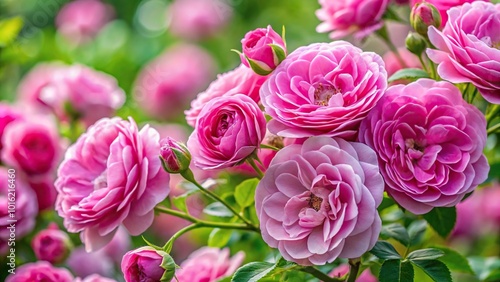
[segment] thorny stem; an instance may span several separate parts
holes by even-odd
[[[355,282],[358,274],[361,262],[360,258],[357,258],[353,259],[349,259],[350,270],[347,282]]]
[[[306,266],[308,267],[302,267],[297,270],[299,270],[303,272],[309,273],[317,278],[321,281],[328,282],[342,282],[346,280],[344,279],[331,277],[317,269],[317,268],[310,266]]]

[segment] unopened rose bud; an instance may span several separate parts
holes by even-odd
[[[124,256],[121,263],[121,268],[126,282],[147,281],[155,281],[168,282],[172,280],[175,272],[175,264],[170,255],[163,251],[157,250],[152,247],[146,246],[148,247],[142,247],[138,249],[127,252]]]
[[[419,34],[427,37],[427,31],[429,26],[433,26],[439,28],[441,24],[441,16],[439,12],[435,6],[429,3],[425,2],[421,2],[414,5],[411,12],[410,18],[410,22],[415,31]]]
[[[426,48],[426,40],[422,36],[417,33],[413,32],[410,32],[407,37],[406,40],[406,48],[412,53],[418,56],[419,56],[423,53]]]
[[[191,161],[191,155],[189,151],[185,145],[169,137],[160,140],[160,157],[163,166],[166,171],[170,173],[182,173],[188,169]]]
[[[53,264],[61,263],[66,259],[69,254],[72,247],[71,241],[68,235],[63,231],[59,229],[55,223],[51,223],[47,229],[43,230],[36,234],[32,241],[32,247],[35,254],[38,260],[44,260],[49,262]]]
[[[253,71],[260,75],[266,75],[272,72],[285,58],[287,53],[286,44],[281,36],[274,31],[270,25],[266,28],[261,28],[248,32],[242,40],[242,49],[243,53],[240,55],[242,63],[248,67],[252,68]]]

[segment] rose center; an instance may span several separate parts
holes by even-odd
[[[219,121],[217,131],[218,136],[222,136],[226,133],[228,129],[234,122],[234,113],[232,112],[226,112],[221,115]]]
[[[311,195],[309,199],[309,207],[314,209],[315,211],[319,211],[321,207],[323,200],[322,198],[315,195],[311,193]]]
[[[331,85],[324,85],[320,83],[315,87],[314,96],[314,104],[320,106],[326,106],[328,105],[331,98],[335,96],[336,97],[340,99],[335,99],[336,104],[343,105],[343,100],[340,89],[338,89]]]
[[[94,190],[98,190],[104,188],[105,188],[108,186],[107,181],[107,170],[104,170],[93,182],[94,186]]]

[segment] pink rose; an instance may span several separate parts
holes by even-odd
[[[316,15],[322,22],[315,30],[320,33],[333,31],[329,34],[331,39],[337,39],[348,35],[354,33],[355,37],[360,38],[366,37],[383,26],[382,16],[386,10],[389,0],[360,0],[356,1],[344,0],[318,0],[322,8],[316,11]]]
[[[41,177],[28,177],[27,181],[32,189],[36,194],[36,199],[37,197],[39,211],[49,210],[53,210],[54,208],[57,195],[57,192],[54,185],[55,175],[51,174]]]
[[[376,209],[382,201],[384,183],[377,164],[375,152],[364,144],[346,141],[340,138],[320,137],[310,137],[302,145],[296,144],[287,146],[278,152],[256,190],[255,201],[263,239],[270,247],[277,248],[285,259],[303,265],[321,265],[332,262],[337,258],[357,258],[375,246],[381,227],[381,220]]]
[[[74,280],[74,282],[118,282],[115,280],[110,278],[99,276],[101,275],[95,274],[91,274],[93,275],[88,276],[83,279],[79,277]]]
[[[189,169],[190,164],[191,160],[191,155],[187,148],[184,144],[173,139],[169,137],[160,140],[160,156],[162,163],[163,167],[167,172],[172,173],[182,173]]]
[[[494,228],[495,231],[498,232],[500,231],[500,207],[498,203],[500,199],[500,186],[498,183],[494,183],[493,185],[487,188],[481,190],[482,194],[482,202],[480,208],[484,212],[484,216],[485,220],[489,221]]]
[[[158,155],[159,147],[159,133],[147,125],[139,131],[135,122],[131,117],[128,121],[117,118],[110,119],[104,118],[93,125],[68,149],[64,160],[58,169],[58,178],[55,184],[58,194],[56,209],[60,216],[64,218],[64,224],[69,232],[81,232],[80,237],[86,247],[87,251],[94,251],[106,245],[113,237],[119,226],[123,224],[132,235],[138,235],[145,231],[152,223],[154,216],[153,210],[156,204],[165,199],[169,192],[169,175],[163,171]]]
[[[204,106],[213,99],[224,96],[225,97],[233,96],[237,94],[243,94],[248,96],[258,103],[260,99],[259,95],[259,91],[266,78],[256,74],[250,69],[242,65],[240,65],[232,71],[219,75],[215,81],[211,83],[207,90],[201,93],[199,93],[195,100],[191,101],[191,107],[189,110],[185,111],[187,123],[194,127],[198,116]]]
[[[113,275],[114,271],[114,266],[112,258],[106,255],[103,249],[96,251],[90,253],[86,252],[84,247],[79,247],[74,249],[73,249],[70,255],[66,261],[66,264],[75,275],[81,277],[85,277],[89,276],[93,274],[97,274],[101,276],[109,277]]]
[[[448,13],[450,18],[442,32],[433,27],[429,27],[429,38],[431,42],[437,49],[427,49],[427,53],[430,59],[439,64],[438,72],[441,77],[454,83],[465,83],[469,82],[475,85],[484,98],[491,103],[500,104],[500,50],[500,38],[498,30],[500,23],[500,4],[494,4],[483,2],[466,3],[459,7],[451,8]]]
[[[356,279],[356,282],[378,282],[377,278],[371,273],[369,269],[365,269]],[[331,271],[329,275],[333,277],[335,277],[339,278],[343,276],[349,272],[349,265],[347,264],[342,264]]]
[[[99,32],[114,16],[114,11],[113,7],[98,0],[75,0],[63,6],[56,17],[56,24],[58,31],[65,37],[76,44],[85,43],[93,39]]]
[[[2,143],[4,147],[2,151],[2,159],[6,164],[22,171],[30,176],[38,176],[50,173],[54,170],[60,158],[62,149],[57,129],[53,126],[42,121],[17,120],[8,125],[5,129],[2,138]]]
[[[162,251],[158,251],[148,246],[146,247],[142,247],[138,249],[127,252],[124,256],[121,263],[121,268],[126,282],[147,281],[160,281],[166,269],[162,268],[163,257],[169,255]]]
[[[258,74],[266,75],[273,71],[281,62],[285,57],[287,52],[286,45],[281,36],[274,31],[270,25],[266,28],[261,28],[248,32],[241,41],[242,45],[242,50],[241,61],[244,65],[253,69]],[[272,48],[271,45],[275,45],[277,49]],[[263,72],[259,74],[259,70]]]
[[[40,281],[63,282],[73,282],[73,277],[70,272],[66,269],[62,268],[57,268],[53,266],[48,262],[44,261],[37,261],[39,262],[29,263],[20,266],[16,269],[16,273],[8,276],[5,281],[8,282],[24,282],[31,281],[36,282]]]
[[[0,103],[0,154],[3,147],[3,143],[1,142],[4,131],[8,124],[16,120],[23,119],[23,118],[19,111],[10,105],[2,103]]]
[[[194,252],[180,265],[180,269],[177,270],[175,274],[179,282],[214,282],[222,278],[231,276],[241,264],[244,258],[244,252],[238,252],[230,259],[229,249],[220,249],[207,247],[203,247]],[[172,282],[176,281],[174,278]]]
[[[226,1],[220,0],[175,0],[168,9],[169,27],[170,32],[175,35],[190,40],[198,40],[212,36],[219,32],[229,21],[232,15],[232,7],[228,5]]]
[[[456,205],[456,213],[457,213],[455,225],[453,230],[449,238],[456,239],[462,237],[469,240],[472,240],[478,237],[485,232],[486,227],[488,226],[486,218],[487,218],[487,212],[484,212],[483,206],[482,202],[484,198],[482,194],[482,190],[478,190],[473,193],[470,197],[461,202]],[[478,217],[478,211],[481,214]]]
[[[365,52],[349,43],[342,40],[330,43],[318,43],[296,49],[276,69],[265,82],[260,91],[261,101],[265,108],[266,113],[273,118],[269,123],[269,130],[273,133],[284,137],[299,138],[317,135],[337,136],[347,138],[353,138],[357,133],[359,124],[382,96],[387,86],[387,75],[381,56],[371,52]]]
[[[12,229],[8,229],[11,223],[9,219],[17,220],[15,223],[15,239],[18,240],[32,231],[35,225],[35,220],[38,213],[38,208],[35,194],[25,182],[19,176],[17,171],[0,167],[0,253],[2,256],[9,248],[8,244],[10,239]],[[10,217],[10,211],[15,211],[15,218]],[[12,196],[15,196],[15,207],[14,205]],[[15,191],[15,195],[11,194]]]
[[[42,230],[35,235],[31,242],[31,245],[37,259],[47,261],[53,264],[62,263],[66,258],[69,253],[72,244],[68,234],[58,228],[57,224],[51,223],[46,229]]]
[[[203,108],[198,117],[194,131],[189,138],[187,145],[192,155],[194,163],[197,167],[204,169],[212,169],[225,168],[234,166],[243,161],[258,149],[263,138],[266,132],[266,120],[258,105],[252,99],[245,95],[237,94],[237,95],[226,97],[220,97],[212,100]]]
[[[425,214],[435,207],[451,207],[459,203],[465,195],[473,191],[476,186],[486,180],[489,169],[488,163],[482,152],[486,143],[486,123],[484,115],[475,107],[464,101],[459,90],[449,82],[438,82],[428,79],[421,79],[408,85],[396,85],[389,88],[383,97],[361,125],[359,139],[377,152],[380,168],[386,184],[386,191],[403,207],[416,214]]]
[[[147,115],[160,119],[174,119],[185,109],[190,101],[195,97],[196,93],[202,90],[209,83],[212,78],[215,67],[215,63],[211,55],[201,48],[195,45],[181,44],[169,48],[160,56],[144,67],[139,74],[134,84],[134,99]]]
[[[460,6],[465,3],[470,3],[476,1],[484,1],[489,2],[489,0],[424,0],[411,0],[411,5],[412,7],[416,5],[417,3],[426,2],[431,4],[435,6],[439,12],[441,16],[441,28],[445,26],[445,25],[448,21],[448,13],[447,15],[448,10],[449,10],[454,7]]]

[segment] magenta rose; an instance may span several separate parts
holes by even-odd
[[[2,160],[8,165],[17,169],[21,170],[29,176],[40,176],[52,172],[57,164],[62,153],[62,149],[57,129],[53,126],[42,121],[17,120],[8,125],[5,129],[2,138],[3,149],[2,152]]]
[[[396,85],[389,88],[382,99],[363,122],[360,128],[359,139],[377,152],[380,168],[386,184],[386,191],[403,207],[416,214],[425,214],[435,207],[451,207],[459,203],[465,195],[473,191],[476,186],[486,180],[489,169],[488,163],[482,152],[486,143],[486,122],[483,114],[475,107],[464,101],[458,88],[448,82],[438,82],[428,79],[421,79],[408,85]]]
[[[4,131],[8,124],[16,120],[23,119],[21,113],[10,105],[2,103],[0,103],[0,154],[3,147],[3,143],[1,142]]]
[[[164,263],[164,256],[169,256],[164,252],[155,250],[154,248],[147,246],[127,252],[123,257],[121,264],[121,268],[126,282],[147,281],[166,281],[161,279],[166,269],[162,266]]]
[[[331,276],[335,278],[339,278],[347,274],[348,274],[350,269],[348,264],[343,264],[333,269],[329,274],[329,276]],[[356,282],[378,282],[378,280],[370,271],[370,269],[366,269],[356,278]]]
[[[276,69],[265,82],[260,91],[261,101],[265,108],[266,113],[273,118],[269,123],[269,130],[273,133],[284,137],[299,138],[317,135],[337,136],[347,138],[353,138],[357,133],[359,124],[382,96],[387,86],[387,75],[382,58],[377,54],[370,52],[365,52],[349,43],[342,40],[330,43],[318,43],[296,49]]]
[[[118,282],[115,280],[110,278],[99,276],[101,275],[95,274],[91,274],[93,275],[88,276],[83,279],[79,277],[74,280],[73,282]]]
[[[160,140],[160,156],[162,163],[163,167],[167,172],[172,173],[181,173],[189,169],[190,164],[191,160],[191,155],[187,148],[184,144],[173,139],[169,137]]]
[[[484,1],[489,2],[489,0],[424,0],[411,0],[410,4],[411,4],[412,7],[416,5],[418,3],[424,2],[429,3],[435,6],[439,12],[441,16],[441,28],[445,26],[445,25],[448,21],[448,15],[447,13],[451,8],[463,5],[465,3],[469,3],[477,1]]]
[[[381,227],[381,220],[376,209],[382,201],[384,183],[379,171],[375,152],[364,144],[346,141],[340,138],[320,137],[310,137],[302,145],[296,144],[287,146],[278,152],[257,188],[255,198],[256,208],[264,241],[270,246],[278,249],[285,259],[303,265],[321,265],[332,262],[337,258],[357,258],[375,246]]]
[[[40,281],[61,282],[72,282],[74,278],[70,272],[66,269],[62,268],[57,268],[53,266],[48,262],[44,261],[39,261],[37,262],[24,264],[16,268],[15,274],[11,274],[6,278],[5,282],[24,282],[31,281],[36,282]]]
[[[321,33],[326,32],[330,32],[330,38],[337,39],[354,33],[356,38],[362,38],[383,27],[382,15],[384,14],[389,3],[389,0],[360,0],[356,1],[344,0],[318,0],[322,8],[316,11],[316,15],[322,22],[315,30]]]
[[[189,138],[187,145],[191,153],[196,166],[203,169],[212,169],[225,168],[237,165],[243,161],[258,149],[266,133],[266,120],[258,105],[252,99],[245,95],[237,94],[237,95],[226,97],[220,97],[212,100],[203,108],[198,117],[194,131]]]
[[[26,177],[29,185],[36,194],[36,196],[38,203],[38,207],[39,211],[49,210],[49,209],[53,210],[54,208],[57,195],[57,192],[54,185],[55,177],[56,176],[52,173],[41,177]]]
[[[448,13],[450,18],[442,31],[430,26],[428,35],[431,42],[437,49],[427,49],[427,53],[430,59],[439,64],[438,72],[441,77],[454,83],[465,83],[469,82],[475,85],[484,98],[491,103],[500,104],[500,50],[500,34],[498,30],[500,23],[500,4],[495,4],[480,2],[466,3],[459,7],[451,8]]]
[[[115,270],[115,266],[111,257],[109,257],[103,249],[91,252],[86,252],[85,248],[83,247],[78,247],[72,250],[68,258],[65,263],[73,273],[77,276],[82,277],[86,277],[91,275],[96,274],[107,277],[113,276]]]
[[[256,74],[251,70],[243,65],[240,65],[232,71],[219,75],[215,81],[211,83],[207,90],[201,93],[199,93],[195,100],[191,101],[191,107],[189,110],[185,111],[187,123],[194,127],[196,123],[196,120],[203,107],[211,100],[220,97],[225,96],[223,97],[233,96],[237,94],[243,94],[248,96],[258,103],[260,101],[259,92],[260,88],[266,79],[267,78]]]
[[[64,160],[58,169],[58,178],[55,184],[58,193],[56,208],[60,216],[64,218],[64,224],[69,232],[81,232],[80,237],[88,251],[94,251],[106,245],[113,237],[119,226],[123,224],[132,235],[139,235],[147,229],[153,221],[155,205],[165,199],[169,192],[169,175],[163,171],[158,155],[159,147],[159,133],[147,125],[139,131],[134,120],[130,118],[128,121],[117,118],[110,119],[104,118],[93,125],[68,149]]]
[[[58,228],[57,224],[52,223],[46,229],[42,230],[35,235],[31,241],[31,245],[37,259],[47,261],[53,264],[61,263],[65,260],[69,253],[72,245],[71,241],[67,233],[63,231]]]
[[[180,265],[180,269],[176,270],[176,277],[178,282],[215,282],[222,278],[231,276],[242,263],[245,255],[241,251],[237,253],[232,257],[230,257],[229,249],[222,249],[206,247],[203,247],[194,252]],[[171,282],[176,282],[175,277]]]

